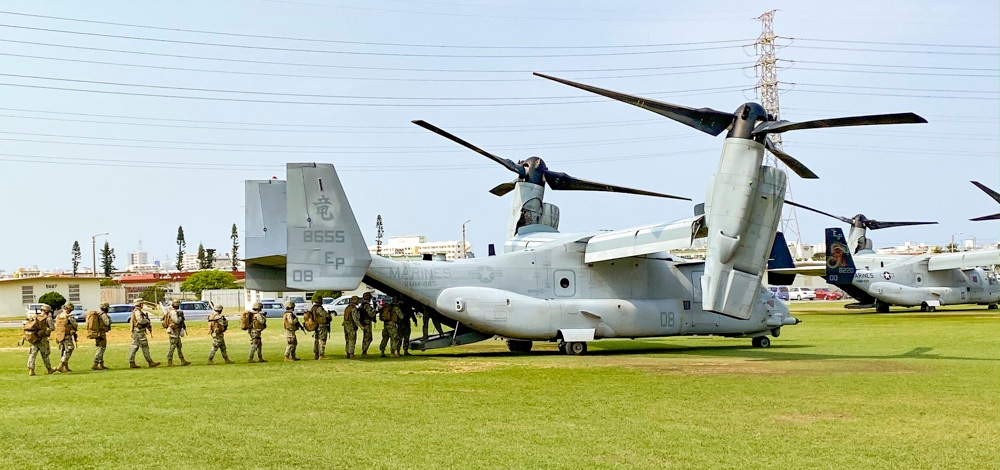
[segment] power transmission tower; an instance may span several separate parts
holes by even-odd
[[[754,67],[759,79],[756,89],[758,99],[764,109],[776,119],[780,119],[779,96],[777,74],[775,35],[773,31],[773,18],[776,10],[771,10],[761,15],[758,19],[762,24],[762,32],[755,44],[755,48],[758,54],[758,60]],[[796,244],[796,255],[801,256],[802,244],[799,226],[794,206],[784,205],[782,218],[780,222],[780,230],[784,233],[786,240],[794,240]],[[791,180],[788,176],[787,166],[770,152],[766,152],[766,163],[784,172],[788,183],[786,190],[786,199],[792,199]],[[770,138],[778,149],[782,149],[781,133],[769,134]]]
[[[376,247],[376,255],[381,257],[381,253],[382,241],[384,232],[382,219],[380,213],[377,217],[376,228],[377,228]]]

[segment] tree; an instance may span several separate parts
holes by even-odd
[[[217,250],[213,248],[205,249],[205,269],[214,269],[214,265],[215,261],[216,253]]]
[[[206,264],[206,253],[203,244],[199,243],[197,254],[198,269],[201,270],[207,269]]]
[[[101,258],[101,264],[103,271],[105,277],[110,277],[115,269],[114,264],[115,256],[114,249],[110,248],[108,240],[106,241],[104,247],[100,252]]]
[[[54,312],[59,310],[66,302],[66,299],[58,292],[53,291],[42,295],[39,299],[39,302],[49,305],[53,310]]]
[[[229,272],[210,270],[195,273],[188,277],[180,286],[180,290],[184,292],[191,292],[195,293],[198,299],[201,300],[201,291],[209,289],[234,289],[239,288],[234,275]]]
[[[160,301],[165,299],[168,285],[165,281],[161,281],[144,289],[140,296],[145,301],[158,304]]]
[[[234,223],[232,226],[231,235],[230,237],[233,241],[233,243],[230,256],[231,256],[232,271],[237,271],[238,262],[239,260],[238,256],[239,244],[239,237],[236,224]]]
[[[318,290],[313,293],[312,297],[313,299],[318,298],[322,299],[328,297],[336,299],[342,295],[342,292],[338,291],[326,290]]]
[[[102,278],[100,281],[100,286],[103,287],[114,287],[119,286],[122,284],[120,282],[115,280],[111,278]]]
[[[182,226],[179,225],[177,235],[176,242],[178,246],[177,259],[176,266],[179,271],[183,271],[183,263],[186,245],[186,243]]]
[[[73,277],[76,277],[80,263],[81,259],[81,249],[78,241],[74,241],[71,251],[72,257],[72,273]]]
[[[811,259],[815,261],[824,261],[826,257],[825,253],[821,252],[819,253],[815,253],[812,257]]]

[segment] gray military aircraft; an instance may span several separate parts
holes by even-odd
[[[666,247],[679,241],[689,243],[693,222],[653,225],[603,237],[595,233],[550,235],[520,250],[485,258],[438,261],[401,262],[370,255],[335,169],[331,164],[288,163],[286,180],[247,181],[246,287],[261,290],[351,290],[363,282],[387,293],[402,296],[457,323],[454,331],[413,345],[419,349],[463,344],[496,336],[506,337],[511,351],[529,351],[533,341],[558,341],[561,350],[572,355],[585,353],[588,342],[601,338],[630,338],[681,335],[711,335],[752,338],[754,347],[767,347],[782,327],[800,322],[761,283],[781,212],[786,184],[784,172],[762,165],[764,148],[774,148],[766,134],[796,129],[925,121],[913,114],[842,118],[795,123],[772,120],[758,103],[746,103],[733,114],[707,109],[691,109],[552,78],[558,81],[646,108],[716,136],[729,128],[718,170],[710,182],[702,219],[709,230],[705,262],[672,257]],[[779,156],[800,174],[816,176],[782,151]]]
[[[1000,194],[977,181],[970,181],[975,185],[990,196],[997,202],[1000,203]],[[995,214],[969,219],[972,221],[995,220],[1000,219],[1000,213]]]
[[[792,267],[789,256],[785,264],[771,263],[769,273],[788,276],[779,282],[772,279],[772,284],[790,284],[796,274],[824,277],[827,282],[840,288],[860,302],[845,306],[851,308],[875,308],[878,313],[887,313],[892,305],[910,307],[919,306],[922,311],[934,311],[942,305],[969,304],[984,304],[995,310],[1000,299],[1000,288],[996,274],[981,267],[1000,264],[1000,250],[982,250],[951,253],[913,255],[886,255],[875,253],[865,230],[915,225],[932,224],[937,222],[889,222],[870,219],[860,214],[850,218],[833,215],[798,203],[786,201],[786,203],[851,224],[851,231],[846,238],[840,228],[826,229],[826,266]]]

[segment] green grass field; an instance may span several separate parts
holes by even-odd
[[[0,329],[0,468],[130,468],[141,467],[188,468],[666,468],[1000,468],[1000,318],[993,310],[945,308],[931,314],[916,311],[888,314],[853,313],[831,303],[794,305],[803,324],[785,329],[768,350],[751,348],[749,340],[704,337],[597,341],[585,357],[559,355],[554,344],[536,343],[532,354],[511,355],[503,342],[494,340],[397,359],[344,360],[342,332],[336,324],[326,361],[280,362],[284,346],[277,320],[264,334],[265,364],[246,364],[247,336],[234,327],[227,336],[236,365],[204,366],[210,344],[204,323],[193,324],[184,346],[192,367],[128,370],[126,330],[115,328],[106,358],[110,371],[89,371],[95,347],[85,340],[72,359],[73,374],[26,376],[26,347],[16,347],[20,330]],[[151,340],[154,359],[164,361],[167,345],[163,331],[157,327]],[[311,339],[300,334],[300,357],[311,357]]]

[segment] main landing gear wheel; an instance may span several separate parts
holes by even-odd
[[[889,305],[884,303],[879,302],[876,306],[876,311],[879,313],[889,313]]]
[[[565,342],[561,344],[561,349],[568,355],[581,355],[587,352],[587,342]]]
[[[928,309],[928,307],[926,303],[922,303],[920,307],[920,311],[922,312],[926,312]]]
[[[987,308],[989,310],[997,310],[998,308],[998,304],[989,304]]]
[[[762,348],[768,348],[770,345],[770,339],[766,336],[761,336],[752,338],[752,343],[753,347]]]
[[[512,352],[516,353],[521,352],[525,353],[531,351],[532,347],[532,341],[507,339],[507,343],[508,349]]]

